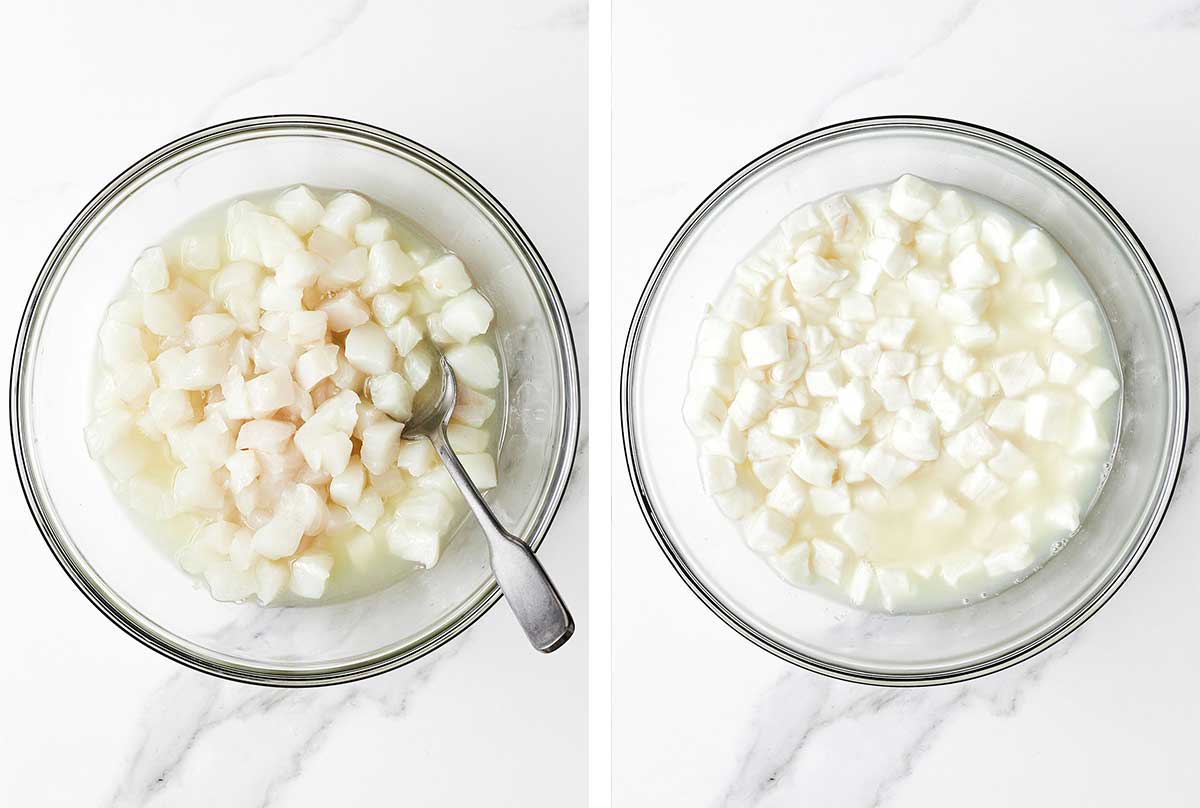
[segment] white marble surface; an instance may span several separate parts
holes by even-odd
[[[0,134],[6,191],[0,199],[0,234],[10,295],[0,299],[0,329],[11,342],[27,290],[59,231],[100,186],[131,162],[169,139],[220,120],[274,112],[313,112],[357,118],[413,136],[456,161],[492,190],[525,227],[554,271],[572,318],[583,362],[587,341],[586,210],[586,6],[574,0],[531,0],[511,9],[498,4],[287,2],[122,3],[49,2],[7,9],[5,46],[0,51],[10,125]],[[405,669],[356,685],[301,692],[229,684],[179,668],[126,637],[87,603],[62,573],[32,526],[9,462],[0,467],[0,520],[5,538],[0,609],[6,615],[0,681],[0,806],[296,806],[397,804],[562,806],[583,804],[586,785],[587,586],[586,581],[586,448],[543,554],[583,628],[561,652],[545,658],[530,649],[502,604],[449,646]]]
[[[1200,642],[1192,630],[1200,549],[1194,538],[1200,503],[1194,453],[1161,533],[1132,579],[1101,612],[1064,644],[1010,671],[961,686],[903,691],[839,684],[779,662],[737,636],[699,602],[670,569],[635,509],[614,435],[613,773],[616,806],[819,806],[900,808],[968,804],[981,808],[1021,804],[1066,806],[1191,805],[1200,801],[1200,770],[1193,764],[1194,731],[1200,708],[1190,673],[1200,661]],[[664,244],[693,207],[732,171],[767,148],[822,124],[868,115],[910,113],[958,117],[998,128],[1046,149],[1087,177],[1124,213],[1157,261],[1180,312],[1189,349],[1200,348],[1200,228],[1197,89],[1191,78],[1200,68],[1200,7],[1194,2],[924,0],[890,4],[744,2],[714,16],[680,0],[644,3],[616,0],[613,32],[614,336],[622,340],[637,296]]]

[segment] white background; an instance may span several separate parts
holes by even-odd
[[[0,138],[5,193],[0,198],[0,235],[9,294],[0,300],[0,330],[10,346],[26,293],[59,232],[101,186],[144,153],[196,128],[231,118],[272,113],[322,113],[363,120],[414,137],[462,165],[504,202],[537,244],[560,285],[586,369],[587,10],[573,0],[528,0],[513,4],[418,2],[135,2],[30,2],[6,11],[0,60],[8,122]],[[357,685],[298,692],[228,684],[180,668],[138,645],[105,620],[70,584],[33,528],[9,462],[0,466],[0,607],[5,631],[0,663],[0,806],[180,806],[469,805],[572,806],[585,802],[587,765],[586,452],[582,450],[571,488],[541,555],[574,610],[581,632],[561,651],[547,658],[532,651],[502,604],[451,645],[407,668]],[[91,351],[90,335],[80,335],[80,350]]]
[[[836,683],[779,662],[737,636],[702,605],[669,568],[636,510],[613,434],[613,787],[616,806],[834,806],[838,808],[1047,805],[1066,806],[1193,805],[1200,801],[1200,769],[1193,760],[1200,707],[1191,675],[1200,661],[1195,582],[1199,565],[1197,479],[1189,464],[1162,532],[1130,582],[1073,638],[1012,671],[960,686],[902,692]],[[615,0],[613,19],[613,367],[636,300],[662,248],[693,207],[738,167],[779,142],[837,120],[880,114],[927,114],[960,118],[1000,129],[1045,149],[1092,181],[1127,218],[1154,256],[1175,300],[1190,347],[1200,345],[1200,203],[1200,113],[1200,7],[1193,2],[919,0],[905,3],[744,2],[718,5],[670,0]]]

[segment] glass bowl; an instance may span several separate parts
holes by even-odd
[[[500,484],[488,497],[502,522],[536,549],[544,539],[566,487],[576,448],[580,407],[576,356],[565,309],[546,265],[520,226],[491,194],[465,172],[428,148],[385,130],[347,120],[306,116],[272,116],[228,122],[188,135],[146,156],[109,183],[72,221],[45,262],[25,308],[14,353],[10,400],[14,453],[25,496],[40,531],[68,575],[104,614],[141,642],[183,664],[229,679],[272,685],[315,685],[355,680],[408,663],[460,634],[498,600],[500,593],[490,572],[485,541],[473,520],[464,524],[435,568],[406,576],[390,588],[344,602],[288,608],[217,602],[144,534],[112,493],[103,471],[87,454],[82,432],[89,419],[98,330],[106,309],[127,280],[134,257],[190,217],[241,194],[300,183],[327,188],[357,190],[406,215],[463,258],[496,311],[495,327],[508,389],[504,439],[498,458]]]
[[[1014,138],[977,126],[934,118],[886,117],[836,124],[788,141],[745,166],[706,198],[671,239],[642,294],[627,338],[622,371],[621,412],[627,464],[644,517],[675,570],[708,607],[746,638],[789,662],[834,677],[871,684],[916,685],[960,681],[1004,668],[1051,646],[1093,614],[1134,570],[1158,528],[1175,485],[1183,453],[1187,412],[1186,366],[1176,314],[1149,255],[1124,220],[1093,187],[1057,160]],[[1125,379],[1118,447],[1109,478],[1076,536],[1038,572],[1020,584],[972,606],[929,614],[893,615],[863,612],[785,583],[746,546],[700,485],[695,444],[680,414],[699,322],[736,265],[785,214],[802,204],[844,190],[885,183],[907,172],[994,198],[1043,226],[1071,255],[1096,292],[1111,325]]]

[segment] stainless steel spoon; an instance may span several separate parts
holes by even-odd
[[[528,545],[505,530],[494,515],[453,451],[446,434],[446,426],[450,420],[457,396],[457,384],[452,368],[444,356],[439,355],[442,384],[436,399],[418,402],[419,406],[401,432],[404,439],[429,439],[486,535],[492,569],[505,598],[531,643],[539,652],[548,653],[562,646],[574,632],[573,620],[564,602]]]

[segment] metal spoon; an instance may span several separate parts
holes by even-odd
[[[486,535],[493,573],[510,607],[531,643],[539,652],[548,653],[562,646],[574,632],[574,622],[566,606],[529,546],[503,528],[470,478],[451,447],[445,431],[456,402],[457,386],[453,370],[444,356],[439,355],[442,383],[437,399],[422,403],[402,431],[402,439],[429,439]]]

